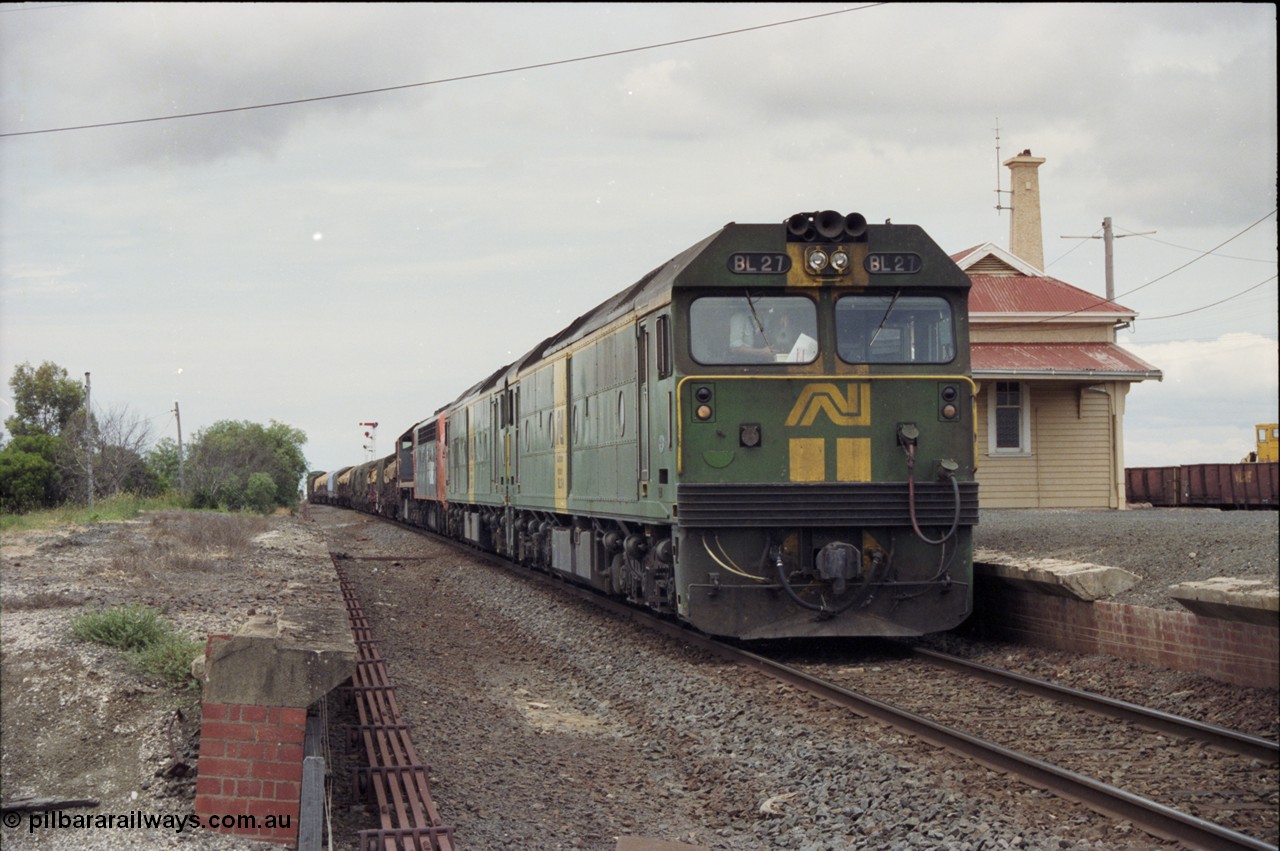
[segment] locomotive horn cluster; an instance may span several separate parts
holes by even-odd
[[[819,212],[798,213],[791,216],[786,220],[786,229],[789,241],[812,242],[820,238],[825,241],[858,240],[864,239],[867,231],[867,219],[857,212],[845,215],[835,211],[827,210]]]

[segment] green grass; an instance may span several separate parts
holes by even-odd
[[[170,633],[159,640],[130,654],[131,662],[144,673],[175,689],[198,687],[198,682],[192,678],[191,667],[193,660],[204,651],[204,643],[190,639],[176,633]]]
[[[101,644],[123,650],[136,650],[157,642],[172,631],[172,626],[164,620],[157,610],[144,606],[134,604],[102,611],[88,612],[72,619],[72,634],[79,640]]]
[[[130,494],[122,494],[96,500],[93,506],[77,504],[19,514],[0,514],[0,533],[19,532],[70,524],[88,524],[105,521],[127,520],[136,518],[141,512],[185,507],[178,494],[172,493],[154,497],[140,497]]]
[[[71,626],[72,634],[78,639],[124,650],[133,666],[142,673],[172,688],[179,689],[196,685],[190,673],[191,663],[203,649],[203,643],[183,636],[156,610],[136,603],[106,610],[87,612],[73,619]]]

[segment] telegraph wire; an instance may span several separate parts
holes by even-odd
[[[1188,251],[1197,252],[1201,250],[1157,239],[1140,234],[1128,231],[1127,235],[1138,236],[1142,236],[1149,241],[1176,248]],[[1239,260],[1249,262],[1274,264],[1278,261],[1272,259],[1253,258],[1230,255],[1215,254],[1215,256],[1225,259]]]
[[[1141,321],[1146,322],[1183,316],[1199,312],[1235,299],[1261,287],[1268,283],[1276,280],[1280,276],[1274,275],[1269,278],[1221,300],[1182,312],[1177,313],[1151,317],[1144,317]]]
[[[329,95],[172,115],[34,130],[0,133],[0,138],[23,136],[103,128],[224,114],[333,100],[458,82],[596,60],[725,37],[824,18],[886,5],[883,1],[803,17],[659,43],[559,60],[419,82]]]
[[[1085,240],[1081,239],[1069,250],[1048,263],[1045,267],[1045,270],[1062,260],[1086,244]],[[1102,229],[1098,229],[1088,239],[1097,238]]]
[[[62,3],[37,5],[26,3],[12,5],[5,8],[0,8],[0,13],[5,13],[31,11],[37,11],[72,6],[89,5],[88,3],[80,2],[66,2]]]
[[[1180,266],[1168,271],[1163,275],[1150,279],[1147,283],[1121,293],[1115,298],[1122,298],[1126,296],[1131,296],[1140,289],[1145,289],[1153,284],[1159,283],[1170,276],[1180,273],[1180,271],[1210,255],[1229,242],[1233,242],[1249,232],[1276,214],[1276,210],[1280,207],[1272,207],[1271,212],[1256,221],[1248,227],[1218,243],[1207,251],[1203,251]],[[1112,299],[1102,298],[1103,303]]]
[[[1218,249],[1240,237],[1277,213],[1278,207],[1272,210],[1242,230],[1210,249],[1201,253],[1196,257],[1164,274],[1157,277],[1139,286],[1119,294],[1112,299],[1100,298],[1091,304],[1076,310],[1037,320],[1033,322],[1018,323],[1024,325],[1036,325],[1058,320],[1091,310],[1105,304],[1116,304],[1117,299],[1127,296],[1146,288],[1167,278],[1210,255]]]
[[[1204,258],[1213,254],[1216,250],[1242,236],[1264,221],[1277,213],[1278,207],[1272,210],[1247,227],[1210,249],[1201,253],[1196,257],[1168,272],[1144,284],[1120,294],[1117,298],[1125,296],[1146,288],[1182,270]]]

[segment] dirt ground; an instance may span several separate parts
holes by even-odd
[[[251,614],[277,613],[284,600],[318,571],[331,581],[332,567],[313,535],[289,515],[268,518],[191,512],[161,512],[133,521],[6,535],[0,553],[0,795],[5,803],[21,797],[98,800],[98,807],[63,809],[65,816],[93,814],[172,816],[166,825],[152,829],[35,829],[29,816],[6,813],[0,841],[5,848],[51,848],[156,847],[245,848],[247,843],[184,827],[180,820],[192,813],[199,719],[199,690],[177,691],[140,674],[121,651],[73,639],[70,622],[84,611],[137,602],[160,610],[187,638],[202,639],[209,633],[234,633]]]

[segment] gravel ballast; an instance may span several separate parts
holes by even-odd
[[[1061,509],[1021,510],[983,510],[974,537],[978,561],[986,550],[1014,557],[1059,559],[1126,569],[1140,576],[1136,587],[1110,598],[1113,602],[1164,609],[1183,608],[1169,596],[1169,585],[1220,577],[1260,580],[1275,588],[1280,581],[1280,512],[1177,508],[1138,508],[1122,511]]]
[[[430,555],[396,564],[354,561],[347,571],[362,598],[422,752],[430,755],[437,803],[455,828],[462,848],[612,849],[622,835],[684,842],[714,849],[993,849],[1002,848],[1121,849],[1161,847],[1161,842],[1119,823],[923,745],[907,735],[852,718],[820,701],[652,635],[501,569],[484,566],[399,530],[370,522],[330,541],[361,539],[359,554]],[[1110,661],[1010,647],[1004,662],[1066,671],[1123,691],[1130,700],[1209,687],[1210,680]],[[1274,715],[1276,706],[1266,693],[1213,685],[1211,692],[1232,705],[1248,703]],[[332,521],[315,511],[319,525]]]

